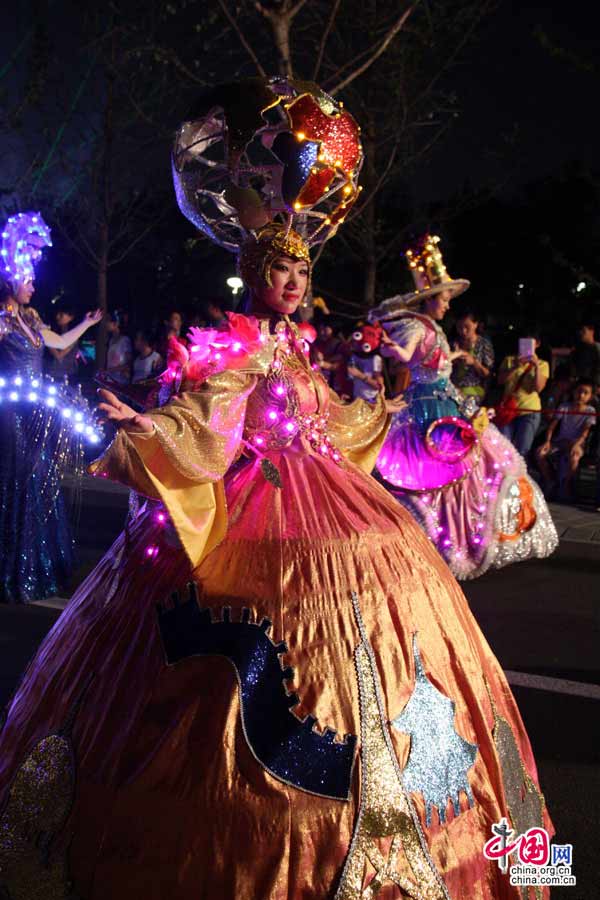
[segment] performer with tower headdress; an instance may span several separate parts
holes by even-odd
[[[30,301],[34,291],[34,268],[39,261],[44,247],[51,246],[50,231],[40,212],[11,215],[2,230],[0,242],[0,538],[2,549],[0,560],[0,602],[27,603],[55,594],[68,577],[72,565],[73,542],[60,486],[63,475],[69,469],[82,474],[84,461],[83,446],[85,441],[98,442],[101,432],[80,392],[42,375],[43,346],[65,349],[101,318],[99,313],[88,314],[80,324],[60,336],[45,326]]]
[[[438,237],[427,234],[415,242],[406,255],[415,284],[414,292],[388,299],[369,316],[382,323],[388,335],[381,352],[408,367],[411,381],[404,396],[408,407],[396,415],[378,458],[377,467],[395,497],[413,515],[437,547],[457,579],[475,578],[488,570],[530,558],[548,556],[558,546],[557,534],[541,491],[527,473],[526,462],[491,423],[485,410],[478,411],[472,398],[465,398],[451,382],[452,361],[464,352],[451,351],[441,323],[452,299],[469,288],[469,280],[450,278],[443,261]]]
[[[120,428],[116,440],[91,469],[130,486],[147,498],[134,521],[82,586],[43,645],[9,708],[0,745],[0,878],[11,896],[27,896],[23,885],[35,885],[39,896],[67,897],[67,881],[81,900],[194,900],[201,896],[230,900],[357,900],[368,897],[438,900],[519,900],[521,893],[482,851],[493,824],[506,817],[517,830],[551,825],[539,789],[529,741],[505,679],[447,566],[407,512],[369,475],[397,404],[360,400],[344,406],[309,364],[305,343],[291,319],[311,281],[310,243],[330,236],[356,194],[361,152],[355,120],[315,86],[276,79],[221,86],[207,96],[177,133],[174,156],[175,185],[182,210],[212,239],[236,249],[249,297],[249,315],[230,315],[226,328],[191,331],[189,349],[175,348],[165,377],[177,391],[163,407],[138,414],[105,390],[102,410]]]

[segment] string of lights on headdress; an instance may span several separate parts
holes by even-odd
[[[52,246],[50,231],[39,212],[28,212],[14,214],[7,221],[2,231],[0,248],[1,264],[1,271],[5,278],[14,284],[21,283],[34,279],[34,267],[41,257],[44,247]]]
[[[359,194],[358,178],[363,159],[359,128],[353,117],[337,102],[313,83],[292,81],[284,78],[253,78],[217,86],[204,95],[177,132],[172,158],[173,176],[178,203],[185,216],[209,238],[226,249],[236,252],[250,234],[273,222],[279,222],[300,232],[308,246],[328,240],[344,220]]]
[[[426,290],[449,279],[439,246],[440,236],[425,234],[416,240],[410,248],[406,250],[406,256],[417,291]]]

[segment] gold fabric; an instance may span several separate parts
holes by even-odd
[[[384,396],[380,393],[373,404],[359,398],[348,404],[343,403],[335,392],[331,390],[330,395],[328,428],[332,441],[344,456],[359,467],[365,472],[369,473],[374,469],[377,457],[384,442],[391,423],[391,417],[386,413]]]
[[[255,375],[239,372],[225,372],[208,379],[196,392],[184,393],[162,408],[148,413],[156,428],[153,434],[127,433],[121,430],[103,457],[92,463],[88,470],[95,475],[105,475],[130,487],[141,494],[163,502],[192,565],[197,565],[225,536],[227,529],[227,510],[222,478],[239,453],[247,401],[256,383]]]
[[[163,407],[148,413],[156,428],[152,434],[130,433],[121,430],[105,454],[89,466],[91,474],[108,477],[126,485],[143,495],[163,502],[191,563],[194,567],[223,539],[227,531],[227,508],[222,478],[239,454],[244,438],[264,426],[266,409],[272,400],[265,376],[276,345],[269,338],[247,369],[225,372],[212,376],[194,390],[185,392]],[[293,375],[302,409],[326,415],[327,429],[334,444],[344,456],[367,472],[372,471],[390,422],[382,396],[372,405],[361,399],[345,406],[303,359],[293,353],[285,365]]]

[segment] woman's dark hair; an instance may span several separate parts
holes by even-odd
[[[74,305],[68,302],[63,302],[58,304],[55,310],[55,316],[59,313],[64,313],[74,318],[76,317],[76,311]]]
[[[7,301],[12,298],[14,294],[14,290],[10,282],[0,276],[0,303],[3,303]]]
[[[482,323],[482,317],[477,311],[472,308],[464,308],[456,317],[456,322],[465,319],[469,318],[478,325]]]

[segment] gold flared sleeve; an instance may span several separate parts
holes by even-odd
[[[155,426],[152,434],[127,433],[121,430],[103,456],[89,466],[90,474],[106,476],[125,485],[146,496],[163,501],[185,550],[194,568],[224,538],[227,528],[227,512],[222,478],[240,451],[247,401],[256,383],[256,376],[235,372],[226,372],[207,379],[197,391],[184,393],[165,406],[148,413]]]
[[[369,474],[373,469],[389,428],[391,417],[386,413],[384,396],[380,393],[373,404],[359,398],[345,405],[335,393],[330,391],[328,430],[332,441],[344,456]]]

